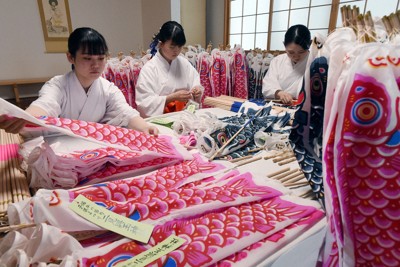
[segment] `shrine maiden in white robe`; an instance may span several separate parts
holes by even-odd
[[[119,88],[107,80],[101,77],[94,81],[86,93],[73,70],[67,74],[54,77],[44,84],[39,93],[39,98],[31,104],[40,108],[46,111],[48,116],[56,117],[60,117],[107,124],[124,127],[128,125],[129,120],[134,117],[139,115],[138,111],[129,106]]]
[[[308,55],[300,62],[293,64],[291,60],[286,53],[278,56],[274,58],[271,62],[268,70],[263,80],[262,89],[263,96],[266,98],[275,98],[275,94],[277,90],[281,90],[287,93],[291,94],[294,99],[297,99],[299,93],[302,85],[303,78],[305,71],[307,63]]]
[[[193,87],[197,86],[203,90],[200,81],[200,76],[196,70],[184,56],[179,56],[169,64],[159,52],[157,52],[154,57],[143,66],[138,79],[136,87],[136,100],[137,108],[143,118],[163,114],[166,103],[166,96],[178,90],[183,89],[191,90]]]

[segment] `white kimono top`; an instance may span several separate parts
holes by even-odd
[[[308,56],[301,61],[294,65],[291,60],[286,53],[273,58],[271,62],[268,70],[263,80],[262,89],[263,96],[266,98],[275,98],[275,93],[277,90],[281,90],[292,95],[294,99],[297,98],[301,88],[304,75],[307,63]]]
[[[129,106],[119,88],[107,80],[101,77],[94,81],[86,93],[76,76],[74,70],[64,75],[55,76],[43,85],[39,93],[39,98],[31,104],[47,111],[48,116],[57,117],[61,117],[86,121],[111,124],[117,126],[126,127],[130,119],[139,115],[138,111]]]
[[[203,90],[200,81],[200,76],[196,70],[184,56],[179,56],[169,64],[158,51],[153,58],[145,64],[141,70],[136,87],[136,100],[137,108],[142,117],[147,117],[164,114],[163,113],[166,102],[166,96],[178,90],[183,89],[191,90],[193,87],[198,86]]]

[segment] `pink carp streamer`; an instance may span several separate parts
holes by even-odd
[[[11,220],[23,222],[47,223],[65,233],[75,234],[79,233],[84,235],[93,232],[98,234],[81,239],[79,245],[70,241],[64,257],[70,257],[76,261],[76,266],[109,266],[128,259],[154,246],[172,234],[183,238],[188,241],[177,250],[150,264],[150,266],[206,266],[214,264],[230,256],[247,249],[253,244],[270,238],[271,252],[280,248],[295,238],[305,229],[312,225],[320,219],[322,212],[314,201],[307,201],[297,197],[285,196],[286,191],[272,186],[270,182],[263,179],[255,179],[251,173],[241,173],[236,170],[225,173],[226,167],[217,162],[211,162],[195,153],[194,158],[174,165],[162,168],[146,175],[103,183],[70,190],[41,190],[27,203],[14,204],[13,208],[8,211]],[[80,194],[112,211],[135,220],[156,225],[149,244],[142,244],[111,233],[104,233],[101,228],[79,217],[67,207]],[[265,258],[261,253],[257,253],[253,260],[261,261]],[[44,259],[46,257],[36,250],[36,258]]]
[[[325,250],[323,256],[325,266],[400,266],[399,250],[400,244],[400,215],[399,210],[400,196],[399,192],[400,176],[400,78],[400,56],[398,46],[375,43],[371,44],[359,45],[348,53],[342,63],[341,75],[333,74],[339,79],[327,81],[337,85],[330,88],[335,91],[329,92],[334,98],[326,124],[324,147],[325,176],[327,217],[329,224]],[[346,42],[340,44],[345,47]]]

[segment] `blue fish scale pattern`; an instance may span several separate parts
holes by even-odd
[[[324,57],[316,57],[310,65],[310,70],[309,74],[310,81],[309,85],[303,84],[300,95],[303,95],[303,101],[300,105],[299,110],[295,113],[293,125],[293,129],[289,137],[290,141],[298,162],[317,199],[324,205],[324,193],[322,171],[322,142],[324,110],[327,82],[328,68],[327,59]]]

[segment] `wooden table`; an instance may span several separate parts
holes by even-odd
[[[39,84],[44,83],[50,79],[49,77],[46,77],[42,78],[38,78],[20,79],[0,80],[0,86],[12,86],[13,88],[14,93],[17,105],[18,104],[20,104],[20,97],[19,90],[18,86],[21,85],[35,84]]]

